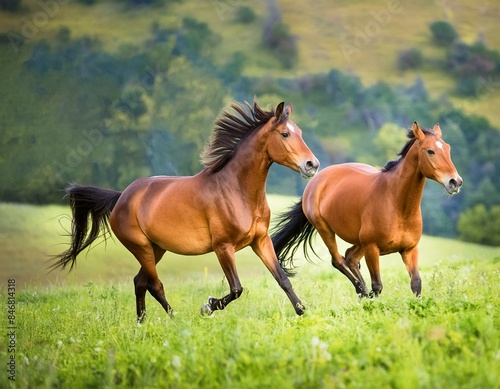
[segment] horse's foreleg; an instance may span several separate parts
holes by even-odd
[[[370,273],[372,286],[372,290],[370,293],[370,297],[377,296],[381,293],[383,287],[380,275],[379,261],[380,251],[376,245],[371,245],[363,247],[366,263]]]
[[[273,246],[271,239],[267,234],[264,238],[257,240],[255,244],[252,245],[253,251],[257,254],[276,280],[281,288],[282,288],[291,302],[297,314],[300,315],[304,314],[305,307],[296,295],[290,281],[282,268],[279,264]]]
[[[421,294],[421,280],[418,269],[418,247],[414,248],[400,253],[404,262],[411,279],[411,288],[414,294],[419,298]]]
[[[240,283],[235,264],[234,247],[228,244],[218,245],[214,250],[219,260],[222,269],[228,281],[230,289],[230,293],[222,298],[220,299],[210,296],[207,303],[203,304],[200,310],[201,314],[208,315],[212,314],[216,310],[223,310],[229,303],[238,298],[239,298],[242,293],[243,289]]]

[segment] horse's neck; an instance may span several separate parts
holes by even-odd
[[[272,163],[264,151],[264,146],[254,135],[246,140],[241,144],[233,157],[228,163],[220,172],[223,180],[233,181],[237,181],[238,185],[238,190],[246,197],[259,201],[265,198],[265,187],[269,169]]]
[[[394,194],[394,198],[398,199],[403,214],[408,216],[419,211],[425,183],[425,178],[420,171],[418,167],[418,157],[414,151],[410,151],[405,157],[387,176],[389,181],[388,186],[389,190]]]

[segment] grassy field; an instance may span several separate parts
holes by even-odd
[[[421,244],[421,270],[424,297],[417,299],[411,295],[408,277],[400,259],[393,255],[381,259],[384,290],[379,299],[359,301],[349,281],[324,260],[315,265],[303,263],[292,283],[308,309],[303,317],[296,316],[287,298],[251,251],[244,251],[238,255],[240,276],[245,289],[241,298],[211,317],[200,317],[199,308],[210,294],[219,297],[227,293],[227,286],[213,254],[198,258],[168,256],[158,265],[168,298],[177,314],[173,319],[167,317],[158,304],[148,295],[148,316],[141,326],[135,323],[135,302],[131,279],[137,270],[135,260],[114,243],[99,246],[81,258],[77,269],[69,277],[59,272],[45,275],[46,254],[60,252],[64,229],[57,217],[69,211],[63,207],[41,207],[0,204],[1,276],[0,298],[7,303],[9,279],[15,279],[15,318],[9,317],[8,307],[2,303],[1,325],[5,330],[1,340],[0,359],[4,364],[15,354],[15,384],[7,379],[11,373],[3,369],[0,387],[37,388],[109,388],[118,387],[185,388],[192,387],[215,388],[331,388],[500,388],[500,250],[439,238],[423,237]],[[273,211],[293,203],[293,198],[269,196]],[[7,348],[12,345],[7,329],[15,325],[14,350]],[[318,251],[326,259],[324,246],[318,241]]]

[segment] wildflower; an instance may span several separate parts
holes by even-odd
[[[181,362],[181,358],[179,356],[175,355],[174,354],[172,361],[172,366],[176,367],[177,368],[181,367],[182,363]]]
[[[312,337],[311,342],[315,359],[320,359],[328,361],[331,360],[331,355],[328,351],[327,349],[328,347],[327,343],[323,342],[317,337]]]

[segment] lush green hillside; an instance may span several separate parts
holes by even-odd
[[[261,48],[262,22],[269,15],[268,1],[251,2],[258,21],[246,24],[238,23],[236,14],[239,7],[247,5],[229,1],[200,2],[183,0],[168,2],[168,10],[153,6],[136,9],[114,0],[95,1],[91,7],[82,2],[56,5],[53,12],[48,12],[35,0],[22,0],[22,14],[0,12],[0,31],[28,35],[30,43],[56,36],[61,27],[70,27],[73,37],[93,36],[98,38],[107,50],[118,51],[123,44],[141,45],[149,35],[153,22],[165,26],[179,26],[183,17],[190,16],[206,23],[221,37],[223,45],[211,47],[216,64],[222,65],[234,52],[241,51],[247,54],[244,74],[252,76],[284,75],[293,76],[326,72],[333,68],[355,72],[368,85],[382,80],[397,84],[412,84],[416,76],[422,76],[428,89],[435,97],[452,95],[454,82],[449,74],[433,67],[433,62],[444,58],[445,52],[433,43],[429,25],[436,20],[445,20],[453,24],[465,42],[472,43],[481,38],[491,49],[500,50],[500,27],[497,21],[500,11],[496,5],[462,0],[451,3],[442,2],[374,1],[345,1],[332,4],[327,0],[298,2],[285,0],[275,2],[281,7],[283,20],[297,40],[299,56],[292,70],[284,70]],[[454,103],[469,112],[487,117],[496,127],[500,127],[500,120],[495,110],[500,101],[500,91],[495,78],[485,93],[470,99],[453,99]],[[408,47],[418,47],[427,59],[428,65],[417,71],[400,72],[397,68],[397,53]],[[47,23],[42,23],[42,14],[48,14]]]

